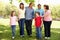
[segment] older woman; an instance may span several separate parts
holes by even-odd
[[[50,34],[51,36],[50,31],[50,27],[52,22],[51,11],[50,9],[49,11],[49,6],[48,5],[44,5],[44,11],[45,9],[44,18],[44,25],[45,35],[45,39],[50,39]]]

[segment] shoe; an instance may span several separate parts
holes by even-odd
[[[48,37],[45,37],[45,39],[48,39]]]
[[[22,37],[24,37],[24,35],[19,36]]]
[[[50,37],[46,37],[49,39],[50,39]]]
[[[12,37],[13,40],[15,37]]]
[[[29,37],[32,37],[32,35],[29,35]]]

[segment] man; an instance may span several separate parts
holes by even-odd
[[[41,5],[39,4],[37,5],[38,9],[37,8],[36,12],[39,12],[41,17],[43,17],[44,13],[44,11],[45,10],[41,9]]]
[[[33,7],[33,3],[30,3],[28,7],[26,7],[25,14],[25,19],[26,29],[28,36],[31,36],[32,34],[32,20],[34,17],[34,9],[31,7]]]

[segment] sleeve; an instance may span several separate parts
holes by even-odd
[[[34,18],[34,9],[32,13],[32,18]]]
[[[42,17],[44,14],[44,10],[42,10]]]
[[[25,15],[26,17],[26,13],[27,7],[25,7]]]

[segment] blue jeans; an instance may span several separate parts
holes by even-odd
[[[25,19],[21,19],[18,21],[20,30],[20,35],[24,35],[24,27]]]
[[[42,31],[40,27],[36,27],[36,34],[37,38],[42,38],[42,34],[41,31]]]
[[[12,29],[12,35],[14,38],[15,34],[15,31],[16,25],[11,25]]]

